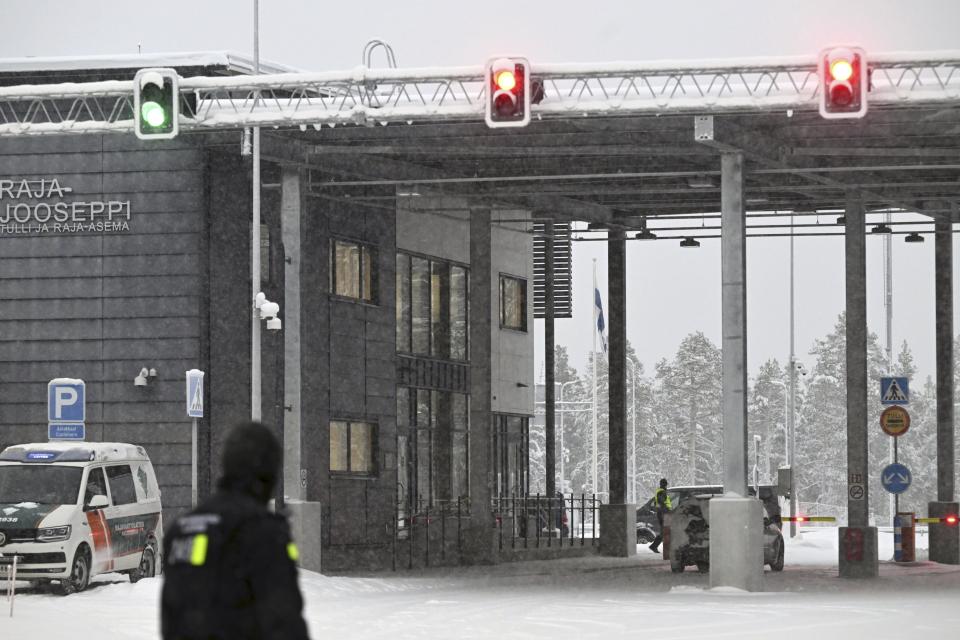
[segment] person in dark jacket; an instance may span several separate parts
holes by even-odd
[[[659,528],[656,536],[653,542],[649,547],[654,553],[659,553],[659,546],[663,539],[664,516],[672,507],[671,500],[667,492],[668,483],[667,479],[663,478],[659,482],[659,487],[655,493],[654,500],[654,508],[656,512]]]
[[[276,438],[259,422],[240,424],[230,432],[224,444],[222,477],[218,480],[218,492],[194,510],[176,520],[164,537],[165,578],[161,598],[161,633],[164,640],[294,640],[309,639],[302,615],[302,599],[297,582],[297,548],[292,542],[286,517],[270,513],[266,507],[276,483],[281,459],[281,450]]]

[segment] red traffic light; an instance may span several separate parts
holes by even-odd
[[[517,127],[526,126],[530,120],[531,87],[529,73],[529,64],[526,59],[501,57],[490,60],[486,66],[487,97],[485,118],[487,125],[493,128],[502,127]]]
[[[951,514],[944,516],[943,521],[946,525],[951,526],[956,526],[960,521],[960,517],[956,514]]]
[[[867,108],[868,77],[865,56],[862,49],[847,47],[837,47],[821,51],[818,67],[818,75],[820,82],[820,113],[826,119],[848,118],[859,118],[865,115]]]

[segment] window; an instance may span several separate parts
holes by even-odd
[[[404,467],[398,469],[398,477],[406,486],[399,496],[415,511],[446,501],[452,502],[469,495],[468,471],[469,467],[469,404],[467,395],[442,391],[400,387],[398,391],[398,448],[403,448]]]
[[[107,486],[105,477],[101,468],[96,468],[89,471],[83,502],[83,506],[89,505],[93,497],[97,495],[102,495],[107,498]]]
[[[332,241],[331,260],[331,271],[332,291],[335,295],[374,303],[376,293],[375,250],[369,246],[345,240],[335,239]]]
[[[109,482],[113,503],[115,505],[123,505],[136,503],[137,499],[133,476],[129,465],[118,465],[107,467],[106,471]]]
[[[464,361],[468,359],[468,287],[469,273],[467,268],[444,261],[398,253],[397,260],[396,323],[398,352]]]
[[[330,472],[372,475],[375,471],[375,453],[376,425],[364,422],[332,421],[330,425]]]
[[[465,268],[453,265],[450,270],[450,315],[449,319],[450,327],[450,359],[464,361],[468,359],[467,347],[468,343],[468,308],[467,304],[468,296],[468,273]]]
[[[522,331],[527,331],[527,280],[510,276],[500,275],[500,327]]]
[[[411,282],[410,263],[410,256],[398,252],[396,260],[396,320],[397,352],[411,353],[411,295],[410,286]]]

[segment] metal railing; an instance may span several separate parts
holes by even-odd
[[[597,543],[599,534],[597,517],[600,502],[595,494],[582,494],[578,497],[574,494],[551,497],[540,494],[519,496],[499,497],[493,500],[494,525],[497,529],[498,550],[509,549],[549,548],[580,545],[584,547],[588,539],[592,546]]]
[[[596,494],[560,495],[552,498],[537,494],[529,495],[495,497],[491,502],[492,531],[499,551],[509,550],[555,548],[559,549],[597,545],[599,537],[598,519],[600,500]],[[464,531],[471,523],[469,497],[460,497],[452,500],[418,501],[412,506],[405,501],[396,501],[394,509],[392,547],[392,570],[404,566],[408,569],[459,562],[463,555]]]

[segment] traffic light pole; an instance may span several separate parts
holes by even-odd
[[[261,273],[260,254],[261,203],[260,182],[260,128],[254,126],[252,140],[252,213],[251,236],[251,294],[250,298],[251,320],[251,420],[260,422],[262,415],[261,386],[261,335],[260,318],[254,303],[261,286],[260,277]],[[254,74],[259,75],[259,1],[254,0]]]

